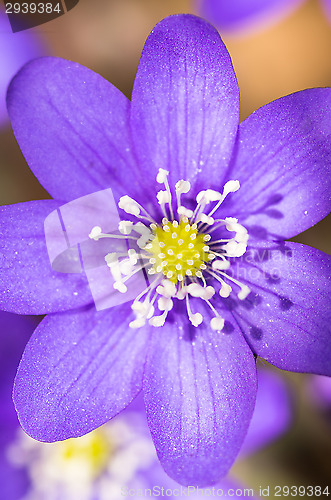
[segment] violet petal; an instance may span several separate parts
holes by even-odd
[[[282,98],[264,106],[255,112],[240,125],[237,146],[237,152],[230,176],[240,181],[241,187],[237,194],[228,203],[228,215],[235,216],[247,227],[261,228],[268,231],[272,239],[286,239],[294,236],[307,229],[327,215],[331,208],[330,196],[331,186],[331,89],[309,89]],[[225,210],[227,199],[224,203]]]
[[[173,479],[182,484],[205,486],[214,483],[228,472],[243,442],[254,407],[256,388],[256,373],[254,357],[233,320],[226,323],[225,332],[211,332],[209,325],[205,328],[203,322],[197,329],[188,325],[186,316],[177,315],[175,324],[168,322],[164,326],[152,332],[151,345],[146,362],[144,382],[145,401],[149,425],[159,458],[164,469]]]
[[[139,182],[131,173],[135,167],[128,130],[128,121],[130,102],[121,92],[99,75],[81,65],[58,58],[49,57],[35,60],[25,66],[16,76],[9,87],[7,99],[8,109],[15,135],[22,151],[31,169],[41,183],[54,198],[66,201],[109,187],[120,194],[134,194]]]
[[[50,212],[58,208],[60,203],[53,200],[42,200],[0,207],[0,232],[5,236],[1,240],[0,302],[2,309],[22,314],[41,314],[72,309],[94,302],[83,274],[64,274],[52,270],[46,246],[44,230],[44,221]]]
[[[254,352],[279,368],[296,372],[308,372],[331,376],[331,342],[330,327],[331,323],[330,294],[330,276],[331,256],[313,248],[290,242],[281,243],[261,243],[258,247],[249,249],[238,267],[237,278],[251,288],[252,292],[244,301],[233,299],[233,294],[223,302],[232,312]]]
[[[32,437],[41,441],[55,441],[83,435],[98,427],[124,409],[141,390],[143,365],[145,356],[148,329],[142,329],[138,332],[127,327],[127,318],[132,314],[130,308],[126,304],[103,312],[97,311],[92,307],[83,311],[50,315],[42,321],[27,345],[20,364],[14,386],[14,401],[22,427]]]
[[[214,28],[202,19],[189,15],[169,16],[157,24],[147,39],[140,61],[134,85],[132,97],[132,128],[135,148],[140,164],[142,180],[154,186],[158,169],[163,168],[170,171],[169,183],[172,187],[182,178],[196,185],[195,191],[208,187],[219,189],[222,173],[229,161],[231,155],[238,124],[239,110],[239,90],[229,54],[218,33]]]

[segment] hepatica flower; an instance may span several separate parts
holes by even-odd
[[[264,106],[239,125],[239,91],[230,58],[216,30],[204,21],[188,14],[170,17],[158,24],[147,39],[137,72],[131,102],[99,76],[77,64],[51,57],[30,62],[14,79],[8,92],[8,105],[14,132],[29,165],[55,200],[36,201],[1,208],[1,228],[4,235],[1,303],[5,309],[23,313],[48,313],[31,338],[20,363],[13,394],[21,425],[36,440],[53,441],[86,434],[122,411],[143,388],[149,426],[159,458],[167,474],[182,484],[210,485],[228,472],[243,442],[253,413],[256,391],[256,355],[286,370],[330,375],[329,257],[316,249],[285,241],[322,219],[329,212],[331,141],[331,89],[310,89],[283,98]],[[93,293],[100,299],[107,295],[104,278],[98,280],[84,258],[101,252],[103,262],[113,294],[110,300],[97,300],[95,307],[84,273],[60,273],[51,268],[43,233],[51,218],[65,232],[68,246],[78,250],[67,258],[72,267],[83,265]],[[66,209],[99,192],[105,193],[104,211],[91,221],[93,206],[72,218]],[[121,218],[114,231],[108,230],[115,215],[106,195],[110,187]],[[78,235],[89,245],[76,246]]]
[[[195,8],[198,13],[220,28],[224,32],[238,32],[259,28],[263,28],[278,21],[290,13],[305,2],[302,0],[233,0],[229,2],[225,0],[195,0]],[[321,5],[327,17],[331,21],[331,0],[321,0]]]

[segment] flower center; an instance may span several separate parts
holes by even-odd
[[[162,226],[158,226],[153,230],[154,238],[145,248],[153,256],[148,260],[152,266],[150,269],[149,274],[161,273],[173,283],[182,282],[185,276],[201,277],[201,270],[206,269],[206,262],[214,258],[209,252],[209,246],[205,243],[210,240],[210,236],[202,233],[198,233],[197,224],[189,224],[188,217],[183,217],[179,222],[176,220],[170,222],[165,217],[162,221]]]
[[[132,411],[94,431],[82,437],[69,439],[61,442],[51,443],[44,443],[33,440],[20,429],[15,439],[6,450],[6,458],[13,467],[25,469],[30,479],[30,489],[25,498],[73,500],[71,499],[88,500],[95,498],[104,498],[105,493],[107,498],[119,498],[121,487],[130,485],[136,478],[139,472],[147,470],[155,461],[155,451],[152,443],[148,435],[144,418],[140,413]]]
[[[167,179],[169,172],[160,168],[156,179],[159,184],[164,184],[165,188],[157,193],[157,199],[163,214],[162,224],[158,224],[143,206],[128,196],[123,196],[119,202],[119,208],[136,218],[136,222],[122,220],[119,225],[120,235],[104,234],[99,226],[94,227],[89,236],[95,240],[102,238],[126,238],[131,247],[124,255],[115,252],[107,254],[105,258],[114,280],[114,288],[121,293],[126,293],[132,276],[142,270],[153,279],[144,290],[137,295],[131,306],[137,318],[129,323],[130,328],[141,328],[148,320],[150,325],[158,327],[164,324],[169,312],[173,307],[173,299],[185,300],[188,318],[196,328],[205,319],[200,312],[194,312],[193,304],[197,298],[202,299],[211,313],[210,325],[213,330],[221,331],[224,325],[224,320],[211,301],[217,291],[221,298],[227,298],[232,291],[233,284],[240,289],[237,295],[240,300],[244,300],[250,292],[248,286],[240,282],[227,273],[231,263],[229,259],[242,256],[246,251],[248,236],[247,230],[234,218],[214,219],[213,216],[229,193],[235,193],[240,186],[238,181],[229,180],[224,186],[222,193],[209,189],[199,192],[196,198],[197,204],[194,211],[185,207],[181,201],[181,197],[190,191],[190,182],[181,179],[175,184],[176,203],[173,203],[172,194]],[[211,202],[215,205],[208,212]],[[161,314],[155,314],[157,308]]]
[[[61,448],[59,448],[59,463],[60,467],[66,469],[76,465],[80,462],[85,463],[85,469],[88,470],[91,477],[96,477],[100,475],[106,467],[108,459],[112,452],[112,448],[111,443],[106,441],[102,432],[97,430],[86,437],[66,440],[61,444]]]

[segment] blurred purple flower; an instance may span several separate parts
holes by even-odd
[[[311,398],[318,406],[331,412],[331,378],[329,377],[315,375],[308,378],[308,392]]]
[[[331,0],[321,0],[323,9],[324,9],[325,13],[327,16],[330,22],[331,22]]]
[[[4,312],[0,314],[0,328],[5,334],[0,337],[1,356],[0,373],[0,399],[1,403],[0,426],[0,477],[2,493],[7,500],[19,500],[23,498],[37,500],[71,500],[75,498],[82,500],[119,500],[130,490],[129,498],[140,498],[138,490],[158,488],[168,492],[167,497],[175,497],[180,487],[164,473],[158,462],[148,429],[142,398],[138,396],[130,406],[111,422],[84,437],[51,444],[34,441],[20,429],[11,398],[11,390],[15,372],[24,346],[32,332],[34,324],[30,319]],[[287,430],[290,422],[290,409],[287,388],[281,378],[275,373],[260,369],[257,402],[244,446],[246,453],[256,451],[256,442],[260,448],[269,444]],[[218,490],[223,489],[223,498],[230,498],[227,493],[230,488],[234,490],[248,488],[239,483],[235,478],[226,478],[214,487]],[[193,500],[202,496],[192,489],[187,496]],[[230,491],[231,499],[238,497]],[[278,422],[274,417],[279,414]],[[138,493],[133,495],[133,489]]]
[[[223,32],[235,32],[239,33],[249,31],[254,31],[268,26],[277,22],[288,15],[304,2],[304,0],[233,0],[229,1],[223,0],[195,0],[195,9],[197,13],[217,26]],[[331,21],[331,0],[321,0],[323,9]]]
[[[29,165],[54,200],[35,201],[1,208],[2,251],[5,258],[0,280],[2,308],[21,313],[50,313],[38,327],[25,350],[15,383],[14,397],[21,424],[28,434],[42,441],[53,441],[86,434],[122,411],[143,388],[148,421],[160,461],[168,474],[182,484],[210,485],[227,473],[243,443],[253,412],[256,392],[255,356],[261,356],[281,369],[331,375],[330,313],[328,305],[330,258],[321,251],[286,241],[316,223],[329,212],[331,141],[331,89],[311,89],[290,95],[262,107],[239,126],[239,91],[230,58],[216,30],[203,20],[186,14],[167,18],[156,26],[146,42],[137,72],[131,103],[115,88],[98,75],[80,65],[59,59],[47,58],[30,63],[14,78],[8,93],[8,107],[15,134]],[[130,221],[122,221],[121,232],[138,231],[137,241],[148,276],[156,279],[132,303],[128,302],[109,310],[95,311],[84,275],[64,275],[51,270],[45,244],[43,224],[46,217],[66,202],[109,187]],[[139,293],[122,274],[135,272],[138,252],[109,262],[118,290]],[[161,246],[170,257],[173,237],[191,257],[183,264],[178,254],[166,261]],[[181,216],[172,223],[163,219],[177,209]],[[94,227],[89,235],[94,239],[101,238],[101,228]],[[216,202],[211,212],[203,209]]]
[[[0,44],[1,48],[0,65],[0,127],[9,122],[6,106],[6,94],[9,83],[12,78],[23,65],[32,59],[45,54],[45,47],[39,36],[32,29],[26,32],[12,33],[9,21],[6,15],[0,7]]]

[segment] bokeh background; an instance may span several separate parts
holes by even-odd
[[[307,88],[331,86],[331,20],[327,18],[318,0],[307,0],[296,10],[277,22],[249,30],[221,34],[233,60],[241,92],[241,120],[245,118],[258,107],[287,94]],[[46,53],[76,61],[94,70],[110,81],[129,97],[142,48],[149,33],[157,22],[171,14],[188,12],[197,13],[196,3],[186,0],[81,0],[77,6],[65,15],[51,22],[29,31],[40,36]],[[331,397],[330,406],[319,404],[314,395],[311,376],[283,373],[291,392],[293,412],[293,423],[288,433],[275,443],[234,466],[235,473],[247,486],[258,490],[259,486],[290,485],[329,485],[331,476]],[[16,142],[8,121],[0,129],[0,204],[8,204],[49,197],[30,171]],[[330,217],[293,239],[330,253],[331,247]],[[8,41],[16,35],[7,33]],[[1,69],[1,52],[4,46],[0,48],[0,73]]]

